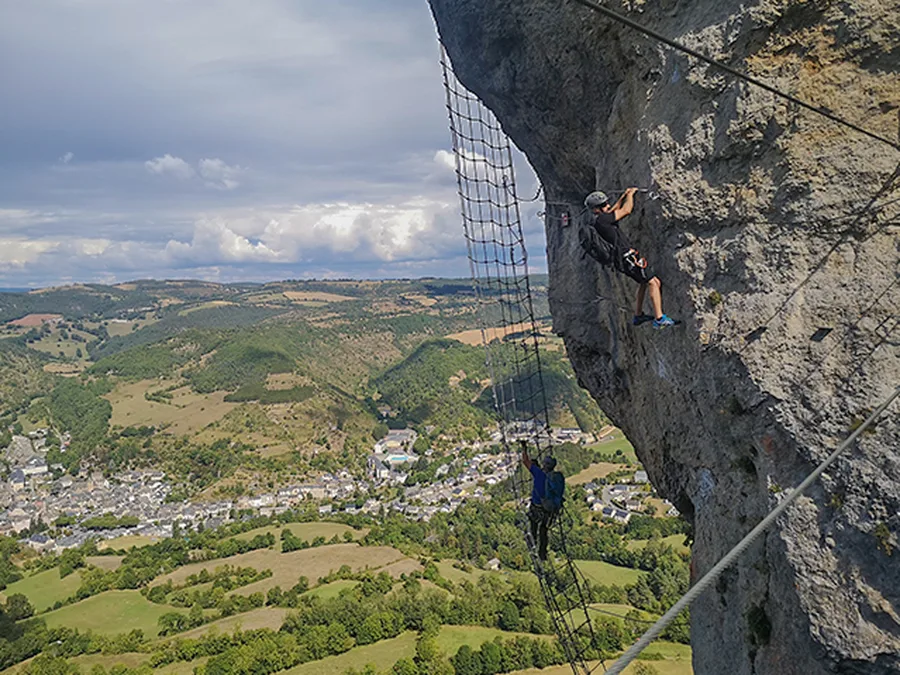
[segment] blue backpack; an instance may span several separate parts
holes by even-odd
[[[559,471],[553,471],[547,475],[546,479],[545,496],[542,503],[543,508],[550,513],[557,513],[562,507],[565,485],[564,477]]]

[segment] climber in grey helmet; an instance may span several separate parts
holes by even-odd
[[[663,313],[662,304],[661,283],[646,260],[636,249],[632,248],[621,231],[618,221],[632,213],[634,206],[634,195],[639,189],[633,187],[626,189],[615,204],[610,204],[607,195],[601,191],[595,191],[588,194],[584,201],[584,206],[592,212],[592,225],[600,236],[615,249],[614,262],[616,269],[636,281],[639,285],[637,293],[635,313],[631,323],[638,325],[651,320],[654,328],[660,329],[675,326],[676,322]],[[643,310],[645,295],[649,292],[653,316],[645,314]]]

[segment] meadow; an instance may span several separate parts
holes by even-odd
[[[631,468],[630,465],[626,465],[606,462],[598,462],[590,466],[579,473],[567,479],[566,482],[571,485],[581,485],[598,479],[603,478],[616,471]]]
[[[126,590],[115,590],[102,593],[43,615],[48,627],[52,628],[66,626],[107,635],[112,635],[138,629],[142,630],[146,636],[154,636],[158,634],[158,620],[161,615],[172,612],[186,613],[187,611],[163,605],[154,604],[145,599],[138,591]]]
[[[602,561],[586,560],[580,560],[575,562],[580,571],[590,580],[595,584],[608,585],[613,584],[623,586],[635,583],[639,577],[643,573],[638,570],[614,565]]]
[[[675,534],[661,539],[662,542],[672,547],[676,552],[683,553],[690,553],[690,548],[685,545],[685,534]],[[640,550],[647,544],[649,540],[630,540],[626,542],[626,547],[630,550]]]
[[[270,533],[278,540],[277,547],[281,550],[280,532],[284,529],[291,531],[295,536],[304,541],[311,542],[318,537],[323,537],[326,541],[331,539],[335,536],[342,540],[347,532],[354,542],[364,537],[369,532],[367,528],[357,530],[349,526],[338,523],[321,521],[317,522],[295,523],[259,528],[237,535],[233,538],[248,541],[259,535],[264,535]]]
[[[247,612],[224,618],[178,634],[182,638],[194,638],[215,631],[221,634],[231,633],[235,630],[253,630],[267,628],[276,631],[280,628],[286,615],[291,611],[285,608],[263,607]]]
[[[611,433],[603,437],[600,441],[587,447],[605,454],[614,454],[618,451],[621,450],[625,458],[632,464],[637,464],[638,460],[632,444],[625,437],[621,430],[616,429]]]
[[[51,607],[58,601],[62,601],[72,596],[80,585],[81,581],[80,575],[77,571],[61,579],[57,567],[22,579],[8,586],[2,594],[8,597],[13,594],[20,593],[26,596],[37,613]]]
[[[109,423],[123,427],[132,426],[140,426],[167,427],[168,432],[177,435],[193,433],[218,420],[239,405],[225,401],[226,392],[215,392],[208,394],[199,394],[192,392],[187,386],[171,391],[172,399],[168,404],[146,400],[145,393],[165,389],[170,381],[148,380],[136,382],[120,382],[113,391],[104,397],[112,404],[112,417]]]
[[[261,549],[219,560],[195,563],[184,566],[156,580],[153,584],[161,584],[169,580],[176,584],[182,583],[191,575],[205,569],[211,572],[226,563],[238,567],[251,567],[258,570],[271,569],[274,576],[237,589],[236,593],[247,595],[258,591],[265,592],[276,586],[286,589],[295,585],[300,576],[306,576],[312,585],[322,577],[346,564],[355,571],[366,569],[378,570],[389,564],[407,558],[399,550],[384,546],[362,547],[354,543],[323,546],[284,554],[270,549]]]

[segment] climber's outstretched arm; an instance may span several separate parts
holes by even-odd
[[[617,221],[633,212],[634,202],[634,195],[639,188],[631,187],[625,190],[625,191],[616,203],[611,209],[615,216]]]

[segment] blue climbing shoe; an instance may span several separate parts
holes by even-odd
[[[653,319],[653,329],[660,329],[672,327],[676,326],[676,321],[675,321],[666,315],[664,314],[658,319]]]
[[[652,321],[653,321],[653,316],[646,314],[640,314],[638,315],[634,315],[632,319],[632,325],[636,326]]]

